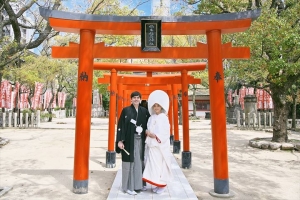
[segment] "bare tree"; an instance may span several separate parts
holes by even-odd
[[[25,1],[20,1],[0,0],[0,7],[2,16],[0,20],[0,26],[1,30],[6,30],[9,26],[12,32],[9,36],[5,36],[0,30],[0,45],[1,49],[0,54],[0,80],[2,80],[2,72],[6,66],[10,64],[19,62],[19,57],[23,54],[25,50],[37,48],[41,44],[47,39],[52,37],[58,34],[55,30],[54,32],[48,21],[46,21],[39,15],[38,8],[42,6],[50,8],[54,10],[58,10],[61,4],[61,0],[50,1],[40,1],[32,0],[24,2]],[[29,30],[33,33],[30,39],[26,41],[24,38],[24,34]]]

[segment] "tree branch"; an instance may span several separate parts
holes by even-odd
[[[0,3],[4,5],[4,8],[7,13],[8,14],[10,23],[11,23],[14,34],[14,40],[19,43],[21,39],[21,31],[19,26],[18,25],[18,20],[16,14],[15,15],[14,11],[9,3],[9,1],[1,0],[0,1]]]
[[[100,5],[101,4],[105,1],[103,0],[99,2],[92,11],[91,14],[94,14],[97,9]]]
[[[29,3],[22,7],[16,15],[17,18],[21,17],[36,1],[37,0],[31,0]]]

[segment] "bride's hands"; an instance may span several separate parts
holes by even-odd
[[[151,138],[155,138],[157,136],[153,133],[152,133],[148,130],[145,131],[145,132],[147,136]]]

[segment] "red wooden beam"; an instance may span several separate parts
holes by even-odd
[[[103,42],[94,45],[94,58],[124,59],[141,59],[143,58],[148,59],[152,58],[161,59],[193,59],[206,58],[208,57],[207,44],[205,44],[198,42],[196,47],[163,47],[160,52],[145,52],[141,51],[141,47],[106,47]],[[222,58],[231,59],[248,59],[250,56],[250,49],[247,47],[232,47],[230,42],[222,45]],[[78,58],[79,54],[79,44],[71,43],[71,45],[63,47],[59,47],[55,46],[52,47],[52,58]]]

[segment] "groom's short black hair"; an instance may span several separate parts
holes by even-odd
[[[131,98],[136,97],[134,96],[139,96],[141,99],[141,95],[140,92],[136,91],[135,91],[131,93]]]

